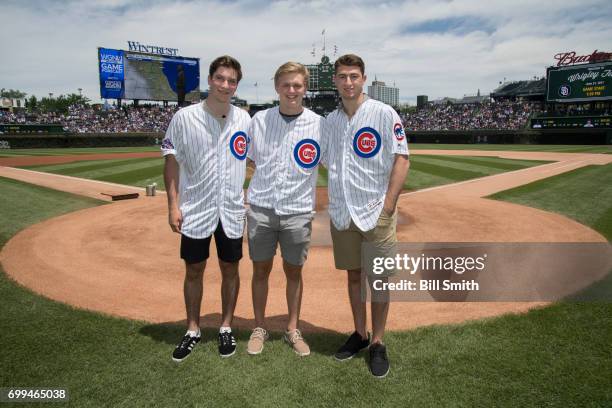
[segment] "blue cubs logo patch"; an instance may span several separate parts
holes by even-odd
[[[320,158],[320,146],[315,140],[311,139],[304,139],[299,142],[296,145],[293,152],[294,158],[297,164],[302,167],[307,169],[315,167],[318,163]]]
[[[403,127],[401,124],[402,123],[396,123],[393,129],[395,137],[398,141],[402,141],[405,137],[405,135]]]
[[[162,141],[161,148],[164,149],[175,149],[174,145],[172,143],[169,138],[164,138]]]
[[[229,145],[231,153],[239,160],[243,160],[247,157],[248,144],[249,140],[245,132],[238,131],[231,137]]]
[[[353,144],[353,148],[356,154],[360,157],[365,158],[369,158],[375,156],[381,148],[381,138],[379,134],[375,129],[368,127],[363,127],[357,131],[354,137]]]

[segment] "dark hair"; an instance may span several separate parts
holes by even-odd
[[[216,72],[219,67],[225,67],[234,69],[236,71],[238,83],[242,78],[241,64],[234,58],[226,55],[216,58],[210,65],[209,71],[209,75],[212,79],[213,74]]]
[[[366,74],[365,73],[365,65],[361,57],[354,54],[346,54],[336,59],[334,66],[335,72],[336,74],[340,65],[349,66],[358,66],[360,69],[362,75]]]

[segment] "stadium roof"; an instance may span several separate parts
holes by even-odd
[[[494,98],[501,97],[513,97],[536,96],[544,96],[545,92],[546,84],[545,78],[535,80],[517,81],[503,84],[492,92],[490,96]]]

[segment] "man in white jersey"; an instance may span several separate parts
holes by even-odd
[[[246,217],[245,213],[243,187],[245,176],[248,141],[247,131],[250,123],[250,117],[245,111],[229,104],[242,76],[240,62],[229,56],[221,56],[211,63],[208,76],[209,94],[205,101],[179,110],[172,119],[162,143],[162,152],[165,158],[164,178],[167,194],[170,226],[173,231],[181,234],[180,254],[186,265],[184,292],[188,327],[187,332],[173,353],[173,361],[183,361],[201,339],[199,321],[203,287],[203,274],[209,254],[210,242],[214,234],[222,280],[221,290],[222,306],[222,321],[219,333],[219,353],[223,358],[235,354],[236,342],[230,330],[239,290],[238,263],[242,256],[242,239]]]
[[[348,54],[336,59],[334,81],[342,100],[342,106],[327,116],[324,132],[328,141],[328,174],[329,210],[335,263],[337,269],[347,270],[349,298],[356,330],[334,356],[339,360],[347,360],[369,345],[370,356],[369,363],[372,374],[377,377],[383,377],[389,372],[389,364],[383,340],[384,331],[389,307],[389,301],[372,301],[371,308],[373,336],[370,343],[366,328],[366,306],[360,297],[365,282],[361,277],[361,243],[366,242],[382,247],[396,242],[396,203],[405,181],[409,166],[407,142],[400,118],[393,108],[381,102],[369,98],[362,92],[366,79],[363,60],[356,55]]]
[[[253,262],[252,294],[256,326],[250,338],[247,348],[248,353],[253,355],[261,353],[268,336],[265,326],[265,310],[268,292],[268,279],[277,247],[280,243],[284,272],[287,279],[286,295],[289,319],[284,337],[298,355],[307,356],[311,352],[299,329],[299,317],[302,295],[302,267],[306,259],[310,241],[318,171],[317,166],[323,154],[320,129],[323,118],[301,105],[308,85],[308,71],[303,65],[293,62],[288,62],[279,67],[274,77],[276,90],[281,105],[258,113],[253,117],[249,133],[251,140],[247,157],[255,163],[256,168],[248,189],[248,201],[250,205],[247,217],[248,225],[249,254]]]

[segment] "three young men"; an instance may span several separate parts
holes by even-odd
[[[322,159],[328,168],[329,212],[336,268],[346,270],[349,296],[355,331],[334,356],[341,361],[349,359],[369,345],[371,373],[383,378],[390,369],[383,338],[389,306],[388,301],[373,301],[371,307],[373,336],[370,341],[366,328],[366,306],[362,299],[361,242],[383,245],[396,242],[397,202],[409,167],[407,143],[400,118],[392,108],[362,94],[366,78],[363,59],[351,54],[336,59],[334,80],[342,101],[342,106],[330,114],[326,120],[301,105],[308,85],[308,72],[303,65],[291,62],[279,66],[274,78],[280,106],[257,113],[251,121],[228,103],[241,77],[240,65],[230,57],[222,57],[211,64],[209,75],[210,97],[202,104],[180,110],[172,120],[162,147],[166,160],[165,179],[168,192],[169,220],[173,231],[182,233],[181,254],[186,263],[185,298],[188,320],[188,331],[172,356],[177,362],[186,357],[200,338],[198,321],[202,290],[202,277],[211,236],[214,232],[223,277],[222,290],[223,321],[219,336],[219,350],[222,356],[234,354],[235,344],[230,327],[239,286],[237,265],[241,255],[242,227],[244,223],[242,188],[245,172],[245,158],[252,160],[256,167],[248,192],[249,203],[248,224],[249,253],[253,263],[252,295],[256,326],[247,345],[248,354],[260,354],[269,335],[264,327],[269,275],[279,243],[287,285],[286,294],[289,316],[285,338],[298,355],[305,356],[311,353],[298,328],[302,294],[302,269],[309,248],[318,164]]]

